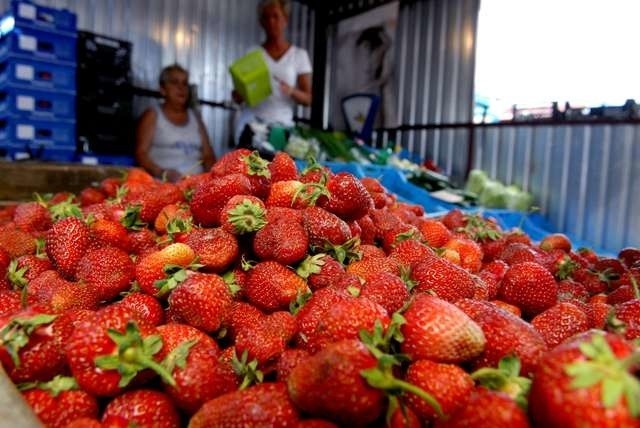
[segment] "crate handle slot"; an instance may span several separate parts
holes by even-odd
[[[39,110],[51,110],[53,106],[52,102],[49,100],[42,99],[37,101],[37,106]]]
[[[50,42],[42,41],[38,41],[38,50],[44,52],[54,52],[54,44]]]
[[[51,14],[41,11],[40,12],[37,18],[40,22],[41,21],[48,23],[52,23],[55,21],[55,17]]]
[[[36,136],[42,138],[50,138],[52,135],[53,134],[51,129],[42,128],[38,128],[36,131]]]
[[[42,71],[37,72],[37,76],[39,80],[48,81],[52,80],[53,77],[51,72],[49,71],[44,70]]]

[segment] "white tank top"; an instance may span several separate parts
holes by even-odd
[[[188,109],[188,120],[185,125],[179,126],[172,123],[167,119],[160,107],[154,107],[156,114],[156,122],[155,131],[152,140],[149,155],[152,161],[164,169],[173,169],[178,171],[183,174],[188,175],[200,173],[204,171],[201,163],[202,157],[202,150],[201,141],[197,119],[192,111]]]

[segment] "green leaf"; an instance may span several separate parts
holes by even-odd
[[[191,348],[198,343],[197,339],[190,340],[184,341],[169,353],[165,358],[161,364],[172,374],[176,366],[181,369],[184,369],[186,365],[186,361],[190,352]]]
[[[520,375],[521,366],[520,361],[518,357],[513,355],[509,355],[504,357],[500,360],[498,364],[498,368],[503,371],[509,376],[514,377]]]
[[[153,355],[157,353],[162,349],[163,343],[162,338],[158,335],[151,335],[143,339],[143,350],[146,354]]]
[[[104,356],[99,356],[94,359],[94,364],[95,362],[96,367],[106,370],[117,370],[120,364],[120,358],[116,355],[102,355]]]
[[[602,387],[601,392],[602,396],[601,399],[603,404],[606,408],[610,408],[617,404],[622,397],[624,388],[624,384],[618,379],[613,378],[605,377],[602,382]]]

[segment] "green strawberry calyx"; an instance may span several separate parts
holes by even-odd
[[[436,399],[430,394],[418,387],[395,377],[393,373],[393,368],[409,361],[408,357],[395,351],[395,344],[400,343],[405,340],[399,328],[407,321],[400,313],[396,312],[392,317],[392,321],[385,332],[380,321],[376,320],[372,333],[365,330],[360,331],[360,339],[378,362],[376,367],[363,370],[360,373],[370,386],[381,390],[391,397],[397,397],[405,393],[413,393],[430,405],[441,418],[443,415],[442,408]]]
[[[362,257],[362,251],[359,249],[360,245],[360,240],[359,236],[356,236],[339,245],[335,245],[328,241],[326,241],[323,248],[324,252],[332,256],[340,263],[344,265],[351,263],[353,261],[359,261]]]
[[[242,381],[238,389],[241,390],[245,389],[254,384],[263,382],[264,378],[263,372],[258,369],[258,361],[255,359],[248,361],[248,352],[245,348],[239,360],[235,351],[233,353],[231,362],[233,370],[238,376],[242,378]]]
[[[570,256],[565,255],[557,264],[557,271],[555,275],[558,280],[562,280],[570,278],[576,270],[580,268],[580,265],[569,257]]]
[[[79,390],[79,385],[74,377],[58,375],[48,382],[30,382],[18,384],[17,386],[20,391],[24,391],[32,389],[40,389],[49,392],[53,397],[57,397],[61,393],[66,391]]]
[[[262,176],[267,178],[271,178],[271,174],[269,168],[268,169],[269,162],[261,157],[257,151],[253,151],[250,155],[245,156],[243,160],[247,167],[247,171],[248,175]]]
[[[308,279],[312,274],[316,274],[320,273],[322,268],[326,264],[325,257],[328,256],[324,253],[318,253],[318,254],[307,256],[299,265],[296,270],[296,272],[300,277],[304,279]]]
[[[458,229],[457,231],[462,232],[468,236],[471,239],[478,241],[491,240],[495,241],[502,237],[502,233],[494,228],[492,225],[479,214],[469,215],[465,216],[466,224],[464,227]]]
[[[594,336],[592,340],[580,343],[580,350],[585,359],[566,365],[564,369],[566,374],[572,378],[570,386],[575,389],[580,389],[593,387],[599,384],[601,388],[601,401],[605,408],[610,408],[616,405],[624,396],[630,414],[634,417],[640,416],[640,381],[631,373],[631,369],[640,363],[640,352],[635,351],[623,359],[619,359],[614,353],[603,335],[599,334]]]
[[[238,283],[235,272],[233,270],[223,273],[222,278],[232,296],[236,296],[242,288],[240,284]]]
[[[181,343],[166,356],[161,363],[162,366],[167,369],[168,373],[173,373],[176,367],[183,369],[185,368],[188,356],[192,347],[198,343],[198,339],[194,339],[190,340],[186,340]]]
[[[135,205],[130,205],[125,208],[124,214],[120,220],[120,222],[125,228],[129,230],[138,231],[143,229],[148,225],[142,221],[140,215],[141,209],[141,205],[137,204]]]
[[[289,306],[289,310],[292,315],[296,315],[312,297],[312,292],[299,292],[296,297],[296,299],[292,300]]]
[[[529,404],[527,399],[531,385],[531,380],[525,377],[520,376],[521,364],[519,358],[513,355],[509,355],[502,358],[499,362],[497,368],[482,367],[470,375],[477,383],[491,390],[500,391],[505,393],[511,397],[525,412]]]
[[[24,276],[28,270],[28,266],[24,266],[18,269],[18,259],[12,259],[8,267],[6,276],[9,281],[13,286],[15,290],[20,290],[24,289],[27,285],[27,281]]]
[[[331,195],[329,191],[324,184],[320,183],[311,182],[300,185],[293,195],[291,205],[294,206],[297,200],[301,200],[305,206],[315,206],[319,198],[323,196],[329,198]]]
[[[241,203],[237,205],[228,211],[228,220],[233,226],[235,231],[239,234],[254,232],[260,230],[267,224],[266,215],[264,208],[248,199],[244,199]]]
[[[11,357],[12,361],[16,367],[20,365],[19,351],[28,344],[31,334],[39,327],[53,322],[57,317],[57,315],[43,314],[23,317],[20,316],[13,319],[4,327],[0,331],[0,346],[3,346]]]
[[[174,217],[168,222],[166,226],[167,234],[171,242],[175,242],[178,235],[183,234],[190,233],[193,229],[193,222],[192,217],[182,218],[178,217]]]
[[[108,329],[107,334],[112,341],[116,344],[116,354],[111,354],[98,356],[94,360],[96,367],[106,370],[117,370],[121,377],[118,386],[122,388],[126,387],[136,376],[140,372],[146,369],[150,369],[159,375],[164,382],[172,386],[176,385],[175,381],[169,371],[160,364],[153,360],[153,356],[159,352],[163,345],[162,338],[158,335],[151,335],[143,338],[137,325],[134,321],[129,321],[126,326],[124,333],[118,331],[113,329]]]
[[[204,265],[197,263],[197,258],[193,262],[186,266],[171,264],[164,265],[163,271],[167,276],[163,279],[155,281],[154,285],[157,289],[156,296],[161,298],[166,296],[172,292],[176,288],[189,277],[191,271],[195,271],[203,267]]]
[[[75,217],[83,220],[83,215],[78,203],[73,202],[74,196],[70,195],[66,200],[54,205],[49,208],[53,221],[58,221],[70,217]]]

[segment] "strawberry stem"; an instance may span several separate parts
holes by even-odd
[[[241,234],[258,231],[266,225],[266,217],[264,209],[257,204],[245,198],[241,203],[232,208],[229,212],[228,221],[234,226],[234,230],[239,234]]]

